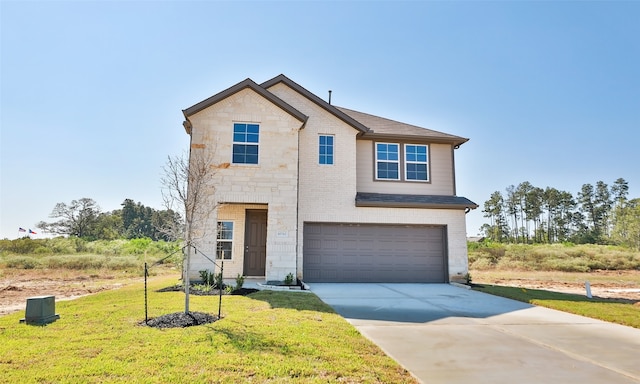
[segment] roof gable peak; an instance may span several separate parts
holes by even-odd
[[[280,83],[282,83],[308,99],[331,114],[354,128],[362,133],[368,132],[369,130],[366,126],[322,99],[287,77],[283,73],[259,85],[266,90]]]
[[[257,93],[261,96],[268,100],[288,113],[298,120],[304,123],[308,118],[308,117],[278,97],[256,83],[252,79],[248,78],[240,82],[182,111],[187,121],[189,117],[243,90],[248,88]]]

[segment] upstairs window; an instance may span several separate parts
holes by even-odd
[[[334,164],[334,135],[319,135],[319,164],[331,165]]]
[[[376,179],[381,180],[400,180],[399,155],[399,144],[389,143],[376,143],[376,149],[375,153],[376,161]]]
[[[259,132],[259,124],[238,123],[234,123],[233,132],[233,149],[232,162],[236,164],[258,164]]]
[[[405,179],[409,181],[428,181],[428,150],[426,145],[405,144],[404,148],[405,152]]]
[[[224,260],[228,260],[232,259],[233,230],[233,222],[229,221],[221,221],[217,223],[217,246],[216,259]]]

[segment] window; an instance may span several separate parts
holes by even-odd
[[[319,135],[319,164],[323,164],[332,165],[334,162],[334,136],[330,135]]]
[[[232,252],[233,230],[233,222],[229,221],[222,221],[217,223],[217,246],[216,259],[228,260],[232,259]]]
[[[233,151],[232,162],[236,164],[258,164],[259,124],[234,123],[233,134]]]
[[[400,180],[399,167],[399,144],[385,143],[376,143],[376,149],[375,153],[376,161],[376,179],[387,180]]]
[[[405,179],[409,181],[428,181],[428,157],[427,146],[425,145],[405,144]]]

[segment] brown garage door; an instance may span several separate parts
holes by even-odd
[[[305,223],[304,228],[303,261],[303,280],[307,282],[404,282],[441,283],[447,281],[446,247],[444,240],[444,226],[422,226],[347,224],[325,223]]]

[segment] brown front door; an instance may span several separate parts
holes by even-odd
[[[265,276],[266,254],[267,217],[267,211],[263,210],[247,210],[245,224],[245,243],[244,266],[244,276]]]

